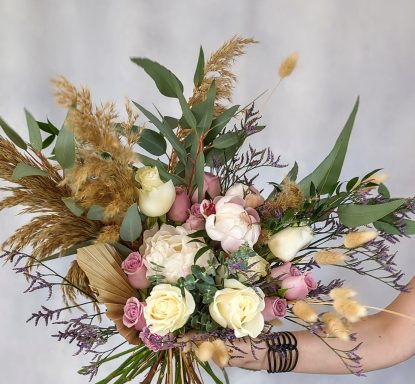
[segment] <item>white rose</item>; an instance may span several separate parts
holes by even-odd
[[[266,276],[269,264],[265,259],[258,255],[249,257],[247,261],[248,265],[248,270],[244,273],[239,273],[238,278],[242,283],[246,283],[250,278],[254,281],[258,280],[262,277]]]
[[[245,201],[240,196],[224,196],[214,199],[216,213],[212,214],[207,217],[205,226],[208,236],[213,240],[220,241],[223,249],[227,252],[233,252],[238,250],[243,243],[247,242],[252,247],[257,241],[259,237],[261,229],[260,224],[260,218],[256,210],[249,207],[245,209]]]
[[[268,242],[268,246],[271,251],[275,257],[284,261],[289,261],[293,259],[299,251],[307,246],[311,243],[314,238],[312,230],[309,226],[300,226],[296,227],[290,227],[286,228],[279,232],[273,235]]]
[[[202,240],[198,241],[194,241],[195,239],[188,236],[191,232],[180,226],[176,227],[167,224],[163,224],[159,230],[157,225],[150,230],[146,230],[143,235],[143,243],[140,249],[140,253],[144,258],[144,262],[147,268],[147,277],[155,275],[163,275],[168,283],[176,283],[179,278],[191,274],[191,267],[195,264],[194,259],[197,252],[206,245]],[[213,257],[213,251],[208,251],[198,258],[196,264],[202,267],[207,267],[209,259]]]
[[[252,288],[247,287],[235,279],[229,279],[224,282],[224,289],[220,290],[215,293],[214,300],[209,307],[209,311],[212,318],[223,327],[233,329],[236,337],[240,338],[248,335],[253,338],[257,337],[263,329],[264,325],[264,319],[262,313],[265,307],[264,294],[259,288],[257,292]]]
[[[185,294],[184,298],[180,289],[169,284],[161,284],[154,287],[150,295],[146,300],[146,305],[144,308],[144,316],[147,326],[151,332],[161,336],[163,336],[180,328],[183,327],[195,309],[195,302],[193,297],[188,290],[184,289]]]
[[[141,212],[150,217],[158,217],[167,213],[174,203],[176,196],[176,190],[171,180],[165,183],[160,179],[158,169],[155,167],[142,167],[136,173],[136,180],[140,183],[141,189],[138,190],[139,198],[139,205]]]

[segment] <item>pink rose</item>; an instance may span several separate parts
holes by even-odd
[[[309,292],[308,284],[305,282],[305,278],[304,274],[299,276],[290,276],[281,281],[281,288],[286,289],[285,295],[284,297],[288,300],[301,300],[306,298]]]
[[[220,195],[221,191],[221,187],[219,178],[211,173],[206,172],[204,173],[204,177],[203,198],[206,194],[208,194],[210,198],[214,199],[215,197]],[[198,198],[198,190],[196,189],[192,196],[192,203],[196,203],[199,201]]]
[[[186,221],[183,225],[183,227],[187,230],[201,230],[205,228],[205,219],[200,210],[200,204],[196,203],[195,202],[190,209],[190,215]]]
[[[209,237],[213,240],[220,241],[223,250],[229,253],[238,250],[242,244],[247,243],[252,247],[257,241],[259,237],[261,228],[259,223],[260,219],[256,210],[251,208],[245,208],[245,201],[240,196],[223,196],[214,198],[216,213],[208,216],[206,220],[206,230]]]
[[[318,285],[311,272],[306,272],[304,275],[305,283],[307,284],[309,291],[311,291],[317,289]]]
[[[133,297],[128,299],[124,307],[123,323],[126,327],[130,328],[135,327],[139,332],[146,326],[146,322],[144,316],[144,304],[140,302],[137,298]]]
[[[230,188],[226,193],[226,196],[238,196],[244,199],[246,207],[254,208],[254,209],[264,204],[265,200],[261,195],[259,191],[253,186],[247,186],[241,183],[237,183]]]
[[[142,289],[147,288],[151,285],[146,276],[147,269],[144,263],[144,259],[139,252],[131,252],[127,258],[123,261],[121,266],[127,276],[128,280],[132,287],[138,289]]]
[[[262,313],[263,316],[265,321],[270,321],[278,317],[284,317],[286,314],[287,304],[286,300],[278,297],[267,297],[264,299],[265,303],[265,307]]]
[[[191,204],[190,199],[185,188],[181,187],[176,187],[176,197],[174,202],[167,215],[170,220],[178,222],[185,222],[189,216],[189,211]]]
[[[291,276],[297,276],[301,275],[301,273],[298,269],[297,267],[293,266],[291,262],[286,262],[280,266],[272,268],[270,274],[273,278],[279,281],[283,280],[288,277]]]
[[[202,217],[206,218],[212,214],[216,214],[216,210],[214,202],[212,200],[208,200],[204,199],[200,205],[200,213],[204,216]]]

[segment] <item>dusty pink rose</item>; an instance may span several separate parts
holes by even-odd
[[[286,314],[287,304],[286,300],[278,297],[267,297],[264,299],[265,303],[265,307],[262,313],[263,316],[265,321],[270,321],[276,318],[280,317],[284,317]]]
[[[251,208],[245,208],[245,201],[240,196],[223,196],[214,199],[216,213],[207,217],[206,222],[206,230],[209,237],[213,240],[220,241],[223,250],[229,253],[238,250],[242,244],[247,243],[252,247],[257,241],[259,237],[261,229],[259,223],[260,219],[256,210]]]
[[[304,275],[305,283],[307,284],[309,291],[311,291],[317,289],[318,285],[311,272],[306,272]]]
[[[204,177],[203,198],[207,193],[211,199],[213,199],[221,194],[221,187],[219,178],[211,173],[206,172],[204,173]],[[198,201],[198,190],[196,189],[192,196],[192,203],[197,203]]]
[[[178,222],[185,222],[189,216],[189,211],[191,204],[190,199],[185,188],[179,186],[175,188],[176,192],[176,197],[174,202],[167,215],[170,220]]]
[[[135,327],[139,332],[146,326],[146,322],[144,316],[144,304],[140,302],[137,298],[133,297],[128,299],[124,307],[123,323],[126,327],[130,328]]]
[[[280,281],[290,276],[296,276],[301,275],[301,273],[298,269],[297,267],[293,266],[291,262],[286,262],[280,266],[272,268],[270,273],[271,277],[272,277],[277,280]]]
[[[200,210],[200,204],[198,203],[194,203],[190,209],[190,214],[187,220],[186,221],[183,225],[184,228],[188,230],[197,230],[195,231],[201,230],[205,228],[205,219]]]
[[[204,216],[202,217],[206,218],[212,214],[216,214],[216,210],[214,202],[211,200],[206,200],[206,199],[202,201],[200,205],[200,213]]]
[[[129,282],[131,286],[137,289],[142,289],[146,288],[150,286],[150,284],[146,276],[147,269],[144,264],[144,260],[139,252],[132,252],[122,263],[122,268],[126,274]]]
[[[259,191],[253,186],[247,186],[241,183],[237,183],[230,188],[226,193],[226,196],[238,196],[244,199],[246,207],[256,208],[264,204],[265,200],[261,195]]]
[[[300,275],[298,276],[290,276],[281,281],[281,288],[287,289],[284,297],[288,300],[301,300],[306,298],[309,292],[309,287],[307,284],[305,275]]]

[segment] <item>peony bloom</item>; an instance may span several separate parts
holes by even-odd
[[[144,308],[144,316],[148,327],[151,332],[161,336],[163,336],[180,328],[183,327],[195,309],[195,302],[193,297],[188,290],[184,289],[184,297],[180,288],[167,284],[159,284],[153,288],[150,295],[146,300],[146,305]]]
[[[287,306],[287,302],[286,300],[279,297],[267,297],[264,299],[265,305],[265,307],[262,313],[263,316],[265,321],[270,321],[280,317],[284,317],[286,314]]]
[[[184,224],[183,225],[184,228],[189,231],[196,231],[201,230],[205,228],[205,219],[201,212],[200,211],[200,203],[196,203],[191,206],[190,210],[190,214],[188,218]]]
[[[178,222],[185,222],[188,218],[190,214],[189,211],[191,204],[190,199],[185,188],[181,187],[176,187],[175,189],[176,193],[176,197],[174,202],[167,215],[170,220]]]
[[[265,200],[260,193],[255,187],[251,186],[247,186],[241,183],[238,183],[229,188],[225,195],[228,196],[238,196],[244,199],[246,207],[254,208],[254,209],[264,204]]]
[[[209,237],[213,240],[220,241],[223,249],[228,253],[238,250],[241,245],[245,243],[252,247],[257,241],[259,237],[261,229],[259,223],[260,218],[257,212],[252,208],[245,208],[245,202],[241,197],[235,196],[216,197],[215,201],[216,214],[212,214],[206,218],[206,230]]]
[[[214,202],[211,200],[205,200],[207,199],[203,200],[199,206],[200,206],[200,213],[204,216],[202,217],[206,218],[211,215],[216,213],[216,210]]]
[[[254,282],[267,275],[267,271],[269,266],[269,264],[265,259],[258,255],[249,257],[247,261],[248,265],[248,270],[244,273],[238,273],[238,279],[243,283],[247,283],[249,279],[249,281]]]
[[[204,177],[203,198],[204,198],[206,194],[207,193],[211,199],[213,199],[221,194],[221,187],[219,178],[211,173],[206,172],[204,173]],[[196,203],[199,202],[198,197],[198,190],[196,189],[192,196],[192,203]]]
[[[148,270],[147,277],[155,275],[163,275],[166,282],[175,284],[180,277],[185,277],[191,273],[191,267],[195,264],[194,259],[197,251],[207,245],[201,241],[196,241],[192,238],[188,236],[189,232],[181,226],[175,227],[164,223],[159,230],[157,225],[150,230],[144,231],[143,238],[143,243],[140,248],[140,252],[144,258],[144,262]],[[213,255],[212,251],[207,251],[197,260],[196,264],[202,267],[208,267],[208,261]]]
[[[273,255],[283,261],[290,261],[296,256],[299,251],[309,245],[314,238],[312,230],[309,226],[300,226],[296,227],[288,227],[273,235],[268,242],[268,246]]]
[[[137,289],[142,289],[146,288],[150,286],[150,284],[146,276],[147,270],[146,266],[144,265],[144,261],[142,257],[139,252],[132,252],[122,263],[121,267],[126,274],[129,282],[131,286]]]
[[[128,299],[124,307],[123,323],[126,327],[130,328],[135,327],[139,332],[146,326],[146,322],[144,316],[144,304],[134,297]]]
[[[264,326],[264,320],[262,313],[265,307],[263,291],[259,290],[256,292],[253,288],[247,287],[235,279],[229,279],[224,282],[225,288],[216,292],[214,297],[214,301],[210,304],[209,309],[210,314],[214,321],[215,321],[223,327],[233,329],[236,337],[240,337],[249,336],[253,338],[257,337],[261,332]]]
[[[139,198],[139,206],[142,213],[150,217],[158,217],[167,213],[174,203],[176,196],[176,190],[171,180],[165,183],[160,179],[158,169],[155,167],[146,166],[139,169],[136,173],[136,179],[142,188],[138,190]]]
[[[281,288],[286,289],[284,297],[288,300],[301,300],[306,298],[309,292],[317,288],[317,284],[311,273],[308,272],[303,275],[295,276],[291,276],[287,277],[281,281]]]

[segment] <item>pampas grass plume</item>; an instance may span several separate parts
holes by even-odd
[[[350,232],[345,236],[344,241],[344,245],[345,247],[350,249],[359,247],[373,240],[378,236],[378,232],[373,230],[363,230],[365,231],[360,231]]]
[[[314,255],[314,259],[317,264],[322,265],[329,265],[342,264],[345,259],[345,255],[341,253],[333,251],[320,250],[315,254]]]
[[[295,315],[302,320],[308,323],[313,323],[317,321],[318,317],[317,313],[313,310],[309,304],[304,301],[297,301],[294,305],[292,310],[293,310],[294,315]]]
[[[279,69],[278,73],[281,78],[284,78],[292,74],[297,64],[298,60],[298,53],[292,53],[292,54],[285,58],[281,64],[279,68]]]

